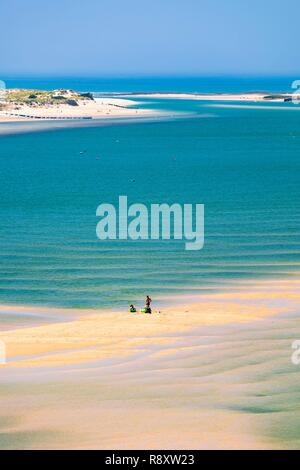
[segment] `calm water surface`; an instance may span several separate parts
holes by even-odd
[[[299,238],[300,234],[300,110],[293,104],[266,104],[259,106],[217,106],[213,103],[192,101],[156,100],[149,98],[143,101],[145,107],[190,113],[185,119],[157,122],[80,128],[0,136],[0,303],[76,307],[117,307],[141,301],[146,293],[157,299],[176,294],[214,291],[221,288],[232,289],[245,281],[296,274],[299,270],[300,258]],[[127,195],[130,203],[205,203],[205,248],[198,252],[187,252],[182,241],[99,241],[96,237],[96,207],[103,202],[117,203],[119,195]],[[11,82],[9,86],[26,86],[44,88],[63,86],[96,91],[233,91],[250,90],[250,84],[238,82],[221,84],[217,81],[202,89],[206,83],[146,83],[116,83],[104,85],[91,81],[57,84],[36,80],[29,83]],[[289,81],[275,83],[252,82],[252,89],[287,90]]]

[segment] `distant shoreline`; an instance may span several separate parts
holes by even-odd
[[[67,104],[63,104],[51,105],[47,104],[31,105],[26,103],[14,104],[6,104],[0,112],[0,123],[7,122],[19,122],[43,120],[52,121],[68,121],[75,120],[82,121],[106,118],[104,119],[123,117],[156,117],[161,116],[165,113],[148,109],[143,109],[138,107],[139,103],[125,99],[105,98],[96,98],[93,100],[82,100],[75,106],[71,106]]]
[[[176,93],[172,92],[162,93],[152,92],[140,93],[136,92],[128,93],[118,93],[118,97],[111,93],[112,97],[101,97],[99,91],[93,98],[93,93],[80,94],[71,90],[55,90],[50,92],[22,89],[18,90],[8,89],[7,94],[8,98],[0,110],[0,123],[28,122],[37,121],[89,121],[98,119],[127,118],[154,118],[167,116],[171,113],[139,107],[142,103],[129,98],[154,98],[161,99],[238,102],[285,102],[300,101],[300,94],[288,93],[248,92],[244,93]],[[10,96],[18,93],[24,95],[26,99],[12,101]],[[44,93],[48,93],[49,103],[38,99],[40,94],[45,101]],[[58,92],[65,93],[65,96],[58,96]]]
[[[128,93],[120,95],[123,97],[148,98],[150,97],[162,99],[187,99],[205,101],[227,101],[272,102],[289,102],[295,100],[300,101],[300,94],[290,93],[249,92],[241,93],[182,93],[166,92],[162,93],[152,92],[148,93]]]

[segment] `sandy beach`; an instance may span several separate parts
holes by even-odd
[[[219,94],[209,93],[204,94],[198,93],[151,93],[145,94],[141,93],[133,94],[137,98],[145,98],[149,97],[163,99],[181,99],[188,100],[211,101],[253,102],[284,102],[285,99],[292,98],[292,95],[287,93],[269,93],[271,94],[259,92],[255,93],[217,93]],[[298,100],[300,99],[300,94],[294,94],[293,97]],[[133,95],[131,95],[123,95],[129,97]]]
[[[1,397],[7,403],[0,417],[0,448],[276,448],[285,446],[285,438],[289,437],[289,447],[299,445],[300,436],[293,429],[300,418],[300,414],[294,407],[297,387],[294,378],[298,368],[291,364],[291,342],[300,336],[299,318],[300,280],[292,279],[252,283],[246,288],[236,289],[235,293],[225,292],[186,299],[179,304],[149,315],[112,312],[81,311],[79,318],[65,317],[64,321],[1,332],[0,339],[6,343],[8,363],[0,368]],[[30,308],[37,314],[40,308]],[[183,430],[178,433],[178,422]],[[8,311],[4,305],[0,311]]]
[[[115,118],[134,117],[134,118],[143,117],[148,117],[163,116],[162,112],[139,108],[138,105],[142,103],[133,100],[113,98],[96,98],[93,100],[83,100],[79,101],[77,106],[72,106],[65,104],[31,106],[23,104],[16,107],[11,105],[0,111],[0,122],[29,121],[41,120],[84,119]]]
[[[55,121],[88,120],[103,119],[108,120],[116,118],[154,118],[167,116],[175,113],[168,113],[165,111],[140,108],[142,103],[135,98],[148,98],[184,100],[231,102],[284,102],[286,98],[291,98],[291,94],[271,95],[264,93],[251,93],[205,94],[183,93],[144,93],[138,94],[123,95],[121,98],[109,98],[103,97],[90,100],[79,100],[76,106],[72,106],[65,104],[54,104],[33,106],[24,103],[16,105],[9,104],[0,111],[0,123],[28,122],[41,121]],[[297,95],[297,99],[300,100],[300,95]],[[133,95],[135,100],[131,99]]]
[[[289,284],[283,281],[272,284],[265,282],[261,286],[249,287],[249,290],[236,293],[226,293],[202,296],[196,299],[192,297],[182,300],[180,304],[154,311],[153,315],[144,315],[140,313],[131,313],[124,311],[102,311],[98,312],[87,310],[73,311],[73,316],[81,317],[71,321],[60,322],[32,328],[18,329],[7,332],[0,332],[0,339],[6,343],[8,363],[5,368],[75,364],[104,359],[130,355],[152,344],[160,345],[170,343],[170,336],[198,327],[214,325],[224,325],[234,323],[243,323],[261,320],[267,317],[290,311],[295,309],[300,299],[300,281],[291,281]],[[24,315],[27,310],[37,315],[47,311],[46,309],[2,306],[1,310],[17,312],[21,310]],[[59,315],[72,318],[72,310],[56,310],[48,312],[48,317],[55,319]]]

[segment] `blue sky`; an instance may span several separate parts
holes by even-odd
[[[204,0],[5,0],[1,0],[0,57],[0,76],[27,75],[129,76],[138,75],[216,75],[220,74],[239,75],[288,75],[300,72],[298,41],[299,37],[300,5],[299,0]]]

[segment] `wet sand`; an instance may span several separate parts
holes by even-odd
[[[292,340],[300,338],[299,314],[300,284],[299,279],[291,278],[286,280],[268,281],[252,284],[234,293],[227,292],[184,299],[178,305],[147,315],[122,312],[82,312],[80,317],[64,322],[0,332],[0,338],[7,344],[8,364],[0,368],[0,395],[2,404],[0,418],[0,448],[150,448],[154,449],[173,448],[297,448],[300,444],[300,414],[297,381],[299,366],[291,364]]]

